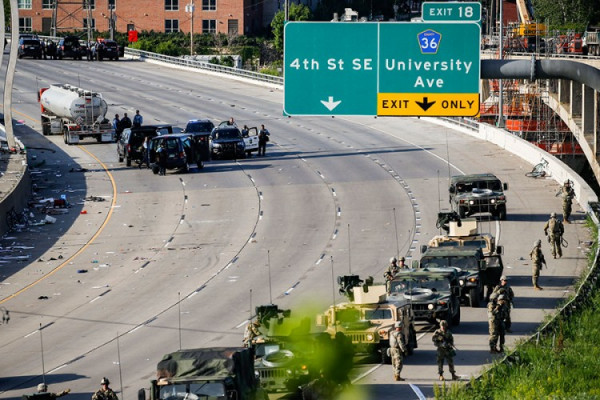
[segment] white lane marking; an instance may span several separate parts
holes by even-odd
[[[496,220],[496,237],[495,235],[496,240],[496,244],[500,243],[500,236],[501,232],[500,227],[500,221],[498,220]]]
[[[64,364],[60,366],[53,369],[47,372],[49,373],[53,373],[67,366],[67,364]]]
[[[351,381],[352,385],[353,384],[366,376],[370,374],[383,365],[381,364],[379,364],[373,367],[369,370],[360,375]]]
[[[37,330],[34,331],[24,336],[24,338],[27,338],[37,333],[39,331]]]
[[[411,383],[409,385],[413,391],[417,396],[419,399],[420,400],[426,400],[426,398],[420,389],[415,385]]]
[[[140,325],[134,328],[134,329],[129,332],[129,334],[133,333],[142,327],[142,325]]]
[[[245,320],[236,326],[234,327],[237,329],[242,327],[243,326],[247,325],[250,322],[247,320]]]

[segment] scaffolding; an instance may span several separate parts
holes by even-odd
[[[60,31],[67,31],[71,32],[82,31],[87,37],[87,42],[92,42],[94,28],[92,25],[92,12],[93,0],[53,0],[53,9],[51,25],[51,32],[52,36],[56,37]],[[60,20],[59,17],[59,10],[60,12]]]

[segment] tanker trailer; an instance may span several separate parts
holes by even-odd
[[[101,94],[66,84],[54,84],[47,88],[40,89],[38,97],[41,107],[41,119],[42,131],[43,135],[62,134],[66,144],[75,144],[87,137],[95,138],[99,142],[113,142],[115,137],[114,130],[109,120],[105,118],[108,106]]]

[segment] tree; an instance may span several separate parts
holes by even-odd
[[[598,6],[598,0],[532,0],[535,15],[535,19],[541,22],[546,21],[552,26],[560,27],[561,26],[576,26],[584,28],[590,24],[597,25],[600,18],[600,10]]]
[[[285,15],[284,11],[279,11],[274,17],[271,23],[271,26],[274,37],[274,44],[277,51],[283,52],[284,37],[283,36]],[[312,18],[312,14],[310,10],[306,5],[291,3],[289,7],[289,21],[307,21]]]

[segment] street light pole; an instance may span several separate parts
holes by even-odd
[[[194,42],[193,38],[194,30],[194,8],[195,8],[194,4],[194,0],[191,0],[191,2],[189,5],[189,11],[191,15],[191,20],[190,18],[191,23],[190,34],[190,55],[193,56],[194,52]]]

